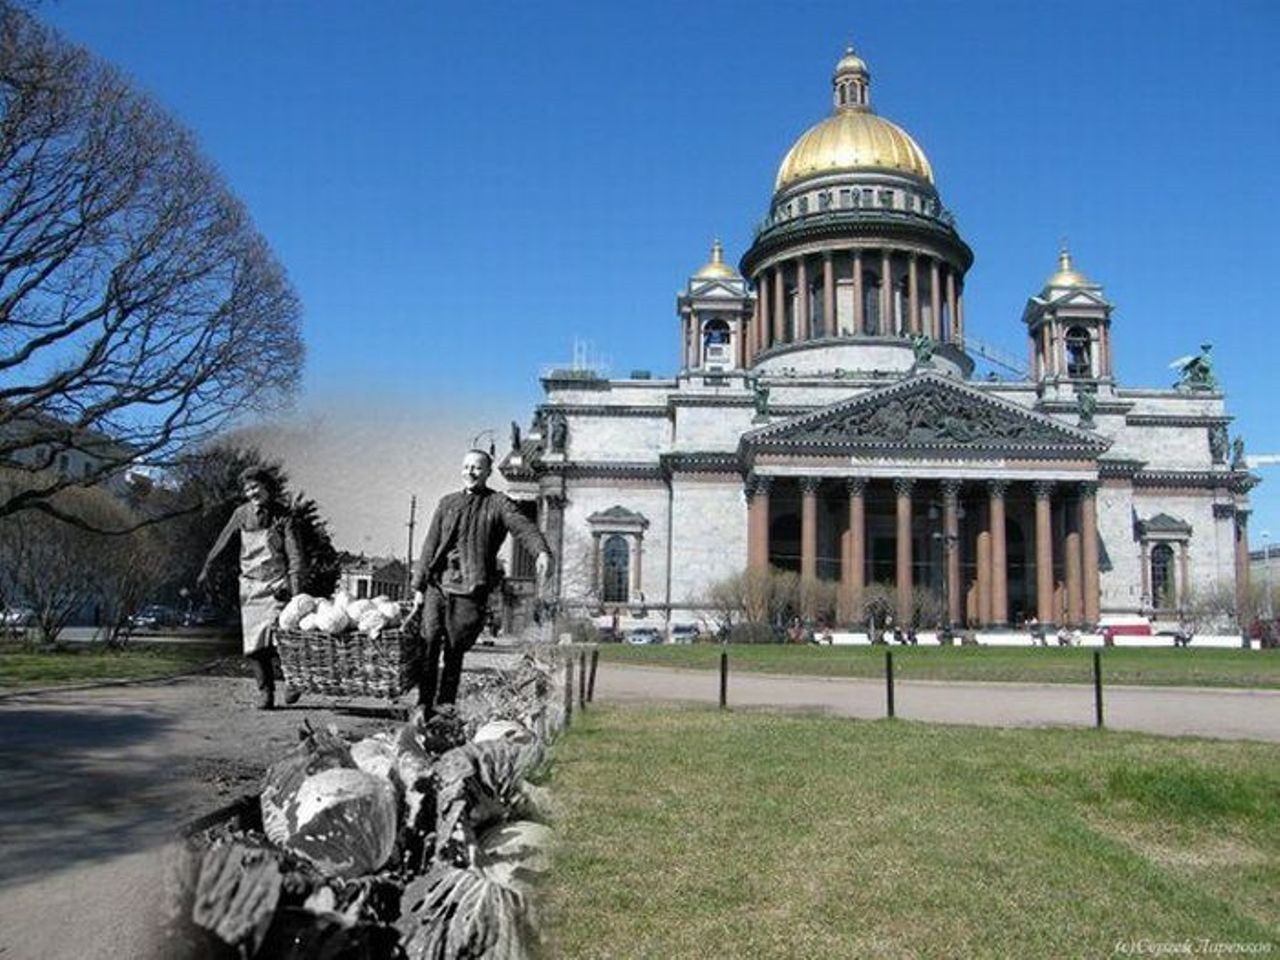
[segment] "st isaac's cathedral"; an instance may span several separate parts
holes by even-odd
[[[850,49],[834,68],[831,113],[804,133],[781,160],[765,220],[735,269],[717,242],[678,298],[681,352],[675,377],[608,379],[580,367],[547,373],[532,426],[499,465],[513,495],[543,527],[558,559],[557,598],[568,610],[646,610],[672,621],[693,620],[710,585],[746,569],[776,567],[836,583],[840,621],[861,623],[870,584],[890,586],[901,624],[923,591],[944,598],[949,622],[994,629],[1027,621],[1090,628],[1108,614],[1138,613],[1173,620],[1193,597],[1217,590],[1247,591],[1249,475],[1240,445],[1228,443],[1228,416],[1206,352],[1187,360],[1176,388],[1123,387],[1112,374],[1111,309],[1103,287],[1075,266],[1067,250],[1022,312],[1028,352],[1024,379],[970,379],[976,364],[966,349],[965,277],[974,257],[940,198],[929,159],[910,134],[873,111],[868,66]],[[517,548],[509,566],[516,584],[532,570]]]

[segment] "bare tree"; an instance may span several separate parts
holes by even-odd
[[[139,608],[162,577],[162,559],[153,529],[141,528],[120,536],[108,536],[33,509],[0,517],[0,592],[32,608],[38,640],[51,644],[77,615],[87,616],[93,610],[108,628],[108,640],[118,639],[118,627]],[[57,510],[83,518],[86,525],[127,528],[135,516],[127,505],[101,488],[61,490],[54,499]],[[12,471],[0,471],[0,496],[12,496],[28,484],[42,480]]]
[[[0,517],[33,508],[84,525],[85,520],[65,513],[55,494],[71,485],[93,485],[136,465],[164,465],[221,429],[238,413],[273,408],[291,396],[299,380],[303,351],[298,329],[299,302],[282,269],[240,204],[183,128],[109,66],[67,42],[6,0],[0,0],[0,462],[20,465],[35,481],[0,500]],[[72,454],[79,470],[61,469]]]

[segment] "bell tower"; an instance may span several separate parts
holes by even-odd
[[[1110,338],[1112,305],[1103,295],[1102,286],[1091,281],[1073,266],[1071,255],[1065,244],[1060,249],[1058,270],[1048,278],[1042,291],[1028,300],[1023,316],[1029,339],[1029,373],[1047,399],[1068,399],[1080,392],[1110,390],[1114,383]]]
[[[724,261],[722,242],[717,237],[712,246],[710,260],[691,277],[685,291],[678,295],[677,307],[681,320],[681,370],[719,373],[740,370],[746,366],[746,327],[753,314],[754,296],[740,273]]]

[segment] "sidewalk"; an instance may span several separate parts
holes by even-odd
[[[1191,735],[1222,739],[1247,739],[1280,742],[1280,691],[1110,685],[1104,687],[1104,721],[1107,728],[1176,736]],[[916,681],[895,680],[895,715],[901,719],[1001,727],[1094,725],[1094,689],[1088,684],[995,683]],[[886,717],[885,680],[817,678],[731,672],[728,682],[728,706],[818,710],[841,716],[874,719]],[[602,702],[719,702],[719,672],[630,666],[601,662],[597,676],[596,699]]]

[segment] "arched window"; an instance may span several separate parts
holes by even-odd
[[[730,330],[728,324],[722,319],[717,318],[706,323],[704,327],[704,346],[727,345],[730,341]]]
[[[1081,327],[1072,327],[1066,332],[1067,373],[1070,378],[1088,378],[1092,376],[1090,340],[1089,332]]]
[[[608,537],[604,542],[602,554],[602,601],[626,603],[629,597],[629,569],[630,551],[627,539],[621,535],[616,534]]]
[[[1176,595],[1173,577],[1173,548],[1164,542],[1153,546],[1150,554],[1151,572],[1152,606],[1158,610],[1173,609],[1176,605]]]

